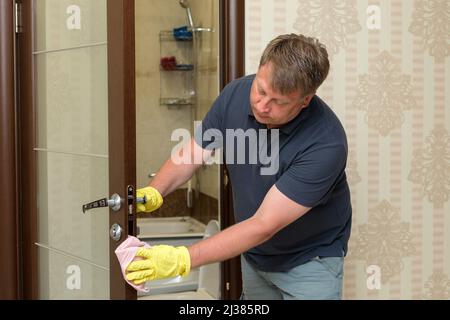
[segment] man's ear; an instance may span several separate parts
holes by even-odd
[[[308,107],[312,99],[315,95],[315,93],[311,93],[313,94],[309,94],[302,99],[302,103],[301,104],[302,108]]]

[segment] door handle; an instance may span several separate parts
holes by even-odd
[[[122,206],[123,202],[123,199],[117,194],[113,194],[115,195],[112,195],[111,199],[104,198],[84,205],[82,207],[83,214],[90,210],[98,208],[109,207],[114,211],[116,212],[120,210]],[[136,203],[141,203],[146,204],[147,200],[145,195],[144,198],[136,198]]]
[[[114,194],[110,199],[105,198],[89,203],[82,206],[83,213],[85,213],[90,210],[98,208],[109,207],[114,211],[116,211],[116,212],[120,210],[122,206],[123,200],[118,194]]]

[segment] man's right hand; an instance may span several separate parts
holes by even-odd
[[[136,192],[137,198],[144,198],[146,199],[145,203],[138,203],[137,206],[137,211],[138,213],[142,212],[149,213],[154,211],[158,209],[162,206],[163,202],[163,200],[162,196],[159,192],[159,191],[152,187],[145,187],[147,188],[138,189]]]

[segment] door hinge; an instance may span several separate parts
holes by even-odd
[[[15,4],[15,32],[18,33],[22,33],[23,31],[23,26],[22,21],[23,23],[22,16],[22,4],[17,2]]]

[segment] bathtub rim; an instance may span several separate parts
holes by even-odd
[[[190,216],[179,216],[175,217],[162,217],[140,218],[137,219],[137,237],[140,239],[148,239],[171,238],[175,239],[178,238],[199,238],[203,237],[206,229],[206,225],[194,218]],[[176,233],[169,233],[147,234],[139,234],[139,226],[147,222],[151,222],[152,220],[162,222],[189,222],[196,227],[196,230],[203,230],[200,232]]]

